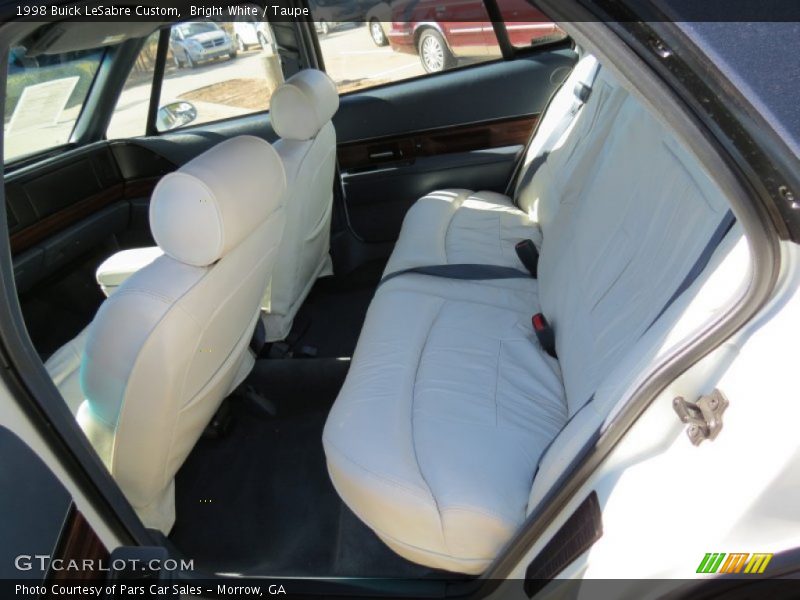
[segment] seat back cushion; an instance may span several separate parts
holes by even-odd
[[[317,122],[321,114],[326,119],[310,139],[284,138],[277,141],[275,147],[285,164],[288,184],[286,211],[286,230],[279,251],[269,290],[263,305],[267,315],[265,320],[268,342],[284,339],[289,333],[296,313],[318,277],[332,272],[329,252],[334,176],[336,160],[336,134],[331,119],[338,105],[338,96],[330,98],[330,89],[335,86],[323,72],[304,70],[283,85],[293,88],[303,82],[304,98],[309,97],[319,106],[315,110],[309,109],[304,119]],[[297,82],[298,77],[304,74],[308,77]],[[321,76],[328,80],[330,84],[320,81]],[[294,112],[299,108],[290,105]],[[307,84],[313,80],[314,85]]]
[[[146,525],[168,532],[174,521],[173,477],[219,405],[252,362],[248,347],[282,234],[285,176],[279,156],[266,141],[242,136],[217,145],[174,174],[165,177],[154,192],[151,224],[165,254],[131,276],[104,302],[89,329],[81,372],[81,384],[86,400],[79,410],[78,421]],[[172,230],[199,224],[198,229],[210,235],[195,242],[192,233]],[[249,223],[238,214],[239,210],[250,211]],[[234,182],[229,186],[221,182],[225,177]]]
[[[556,332],[556,346],[571,414],[586,402],[615,363],[631,348],[659,314],[708,243],[729,207],[725,197],[682,145],[670,134],[662,123],[635,98],[626,94],[601,151],[576,179],[581,185],[566,184],[554,221],[544,231],[539,267],[541,309]]]
[[[400,555],[429,566],[469,573],[482,573],[523,522],[542,454],[561,441],[571,417],[589,400],[615,367],[640,350],[639,341],[706,250],[729,209],[725,196],[695,159],[650,109],[618,83],[608,71],[598,72],[591,96],[569,126],[567,135],[527,181],[531,210],[541,209],[541,243],[538,279],[468,282],[410,274],[387,281],[375,294],[345,383],[329,415],[323,441],[334,486],[351,509]],[[557,360],[543,350],[530,326],[531,314],[542,311],[555,329]]]

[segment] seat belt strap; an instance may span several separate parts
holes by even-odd
[[[536,172],[547,160],[551,149],[569,128],[580,110],[590,97],[599,68],[599,61],[587,74],[585,80],[577,82],[573,90],[574,100],[569,112],[562,118],[547,138],[542,147],[544,151],[535,157],[526,168],[524,165],[528,149],[538,133],[538,129],[529,140],[524,150],[513,176],[516,180],[513,197],[516,198],[520,189],[526,187]]]
[[[736,221],[732,211],[728,210],[712,235],[709,241],[697,259],[687,275],[647,329],[650,329],[682,293],[686,291],[704,270],[716,250]],[[563,481],[582,457],[595,445],[601,434],[601,429],[598,427],[573,458],[550,489],[558,489]],[[595,394],[592,394],[568,419],[560,431],[545,447],[539,457],[534,478],[534,480],[546,455],[558,437],[581,411],[595,399]],[[611,413],[615,413],[616,408]]]
[[[735,217],[732,211],[728,210],[725,214],[706,245],[689,271],[681,283],[645,331],[649,330],[669,308],[695,281],[705,269],[714,253],[722,241],[733,226],[736,221]]]
[[[521,278],[530,279],[530,274],[524,271],[510,267],[482,264],[466,264],[454,264],[421,266],[404,269],[388,274],[381,279],[379,286],[396,277],[406,274],[419,274],[451,279],[464,280],[479,280],[512,279]]]

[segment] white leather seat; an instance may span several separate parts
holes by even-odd
[[[80,386],[80,367],[88,333],[88,325],[74,338],[60,348],[47,359],[45,366],[49,374],[74,416],[85,399]],[[96,270],[96,281],[107,298],[113,293],[133,274],[164,254],[158,246],[119,251],[105,260]]]
[[[162,249],[157,246],[152,247],[139,248],[124,250],[116,253],[103,262],[96,271],[96,280],[104,294],[108,297],[134,273],[140,269],[148,265],[164,254]]]
[[[548,105],[523,162],[523,172],[535,160],[546,155],[548,159],[537,167],[535,178],[518,177],[513,199],[497,192],[453,189],[435,191],[418,200],[406,214],[400,236],[385,270],[385,274],[417,266],[461,263],[474,264],[488,264],[522,268],[513,246],[522,239],[532,239],[538,248],[541,243],[540,223],[551,219],[565,187],[570,184],[571,173],[582,168],[581,161],[592,158],[609,122],[605,117],[611,89],[602,83],[594,84],[599,67],[596,59],[589,54],[580,61]],[[586,107],[577,95],[583,88],[592,89],[591,101]],[[584,111],[592,113],[584,118],[578,118]],[[575,152],[580,144],[581,153]]]
[[[284,226],[285,175],[281,159],[269,143],[248,135],[222,142],[162,179],[155,188],[150,208],[150,223],[153,235],[164,254],[126,280],[102,305],[87,332],[80,373],[84,401],[78,410],[77,421],[146,525],[168,533],[174,522],[174,476],[221,402],[244,378],[255,363],[248,347],[260,312],[259,308],[273,267]]]
[[[283,340],[290,332],[295,315],[318,277],[332,274],[331,260],[329,254],[334,175],[336,160],[336,135],[331,119],[338,109],[339,99],[335,84],[326,74],[318,70],[306,69],[295,74],[275,90],[270,101],[270,116],[273,129],[281,138],[273,145],[284,161],[289,189],[286,207],[286,231],[279,252],[268,295],[264,303],[267,341]]]
[[[78,410],[85,399],[80,384],[80,368],[89,328],[88,325],[74,338],[60,348],[48,358],[45,364],[48,373],[61,394],[73,415],[77,415]]]
[[[381,287],[371,305],[344,385],[328,417],[323,438],[330,477],[343,500],[387,545],[406,558],[436,568],[471,573],[481,572],[523,519],[533,473],[542,450],[565,423],[568,415],[558,362],[531,341],[530,318],[539,302],[534,279],[486,283],[440,280],[414,274],[393,279]]]
[[[263,300],[267,341],[283,340],[289,333],[295,316],[317,278],[333,273],[329,254],[334,175],[336,160],[336,135],[331,119],[338,108],[339,98],[334,82],[320,70],[308,69],[297,73],[276,89],[271,98],[270,115],[273,128],[281,138],[273,145],[284,161],[289,191],[286,202],[286,227],[269,288]],[[157,248],[139,248],[119,252],[105,261],[97,271],[97,281],[107,296],[128,277],[155,259],[159,252]]]
[[[534,203],[547,205],[546,218],[529,221],[541,244],[538,279],[460,281],[409,273],[382,284],[372,301],[346,381],[326,422],[323,439],[330,476],[343,501],[395,551],[406,558],[431,567],[476,574],[485,569],[524,520],[540,456],[573,415],[584,408],[616,364],[630,354],[643,352],[637,344],[715,236],[728,206],[724,196],[688,152],[642,104],[601,71],[590,98],[567,133],[560,148],[528,180],[529,190],[541,190]],[[403,226],[393,265],[413,266],[410,239],[424,248],[415,256],[417,260],[507,264],[501,224],[526,227],[509,202],[494,198],[501,219],[475,218],[488,226],[485,235],[473,235],[472,227],[452,229],[425,246],[421,212],[432,210],[430,197]],[[558,360],[542,351],[529,320],[538,311],[545,315],[555,331]],[[563,164],[571,167],[568,177],[558,177]],[[425,247],[439,252],[424,256]]]

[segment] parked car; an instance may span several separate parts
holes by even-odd
[[[309,0],[309,4],[317,33],[327,35],[330,31],[339,27],[344,23],[363,22],[365,14],[364,5],[356,0]]]
[[[238,53],[231,36],[215,23],[211,22],[189,22],[175,27],[171,30],[170,45],[174,61],[178,67],[187,67],[192,68],[201,63],[221,58],[234,59]]]
[[[481,0],[397,0],[391,3],[391,27],[386,33],[387,41],[395,51],[419,55],[423,68],[429,73],[442,71],[456,66],[458,58],[482,57],[500,54],[493,26]],[[565,35],[556,25],[538,10],[524,0],[503,1],[501,11],[510,18],[506,28],[512,45],[526,46],[547,40],[561,38]],[[374,41],[380,21],[375,13],[375,35],[372,31],[373,24],[370,20],[370,33]],[[376,14],[385,11],[375,6]]]
[[[263,49],[274,49],[274,40],[271,31],[267,22],[263,21],[235,21],[233,24],[235,42],[237,51],[243,52],[254,46],[259,46]]]
[[[366,14],[365,19],[370,37],[375,45],[381,47],[387,46],[389,43],[388,37],[386,33],[391,25],[391,5],[387,2],[379,2],[370,8]]]

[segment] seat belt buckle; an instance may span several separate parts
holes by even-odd
[[[552,357],[557,358],[555,346],[555,336],[554,331],[542,313],[538,313],[532,316],[532,325],[537,338],[543,349]]]
[[[251,350],[252,350],[256,357],[258,357],[266,345],[266,328],[260,313],[249,345]]]
[[[592,88],[588,85],[582,82],[578,82],[575,87],[573,91],[576,98],[583,104],[587,102],[591,94]]]
[[[539,253],[533,241],[529,239],[524,239],[515,244],[515,250],[519,259],[534,279],[537,278],[538,272],[538,267]]]

